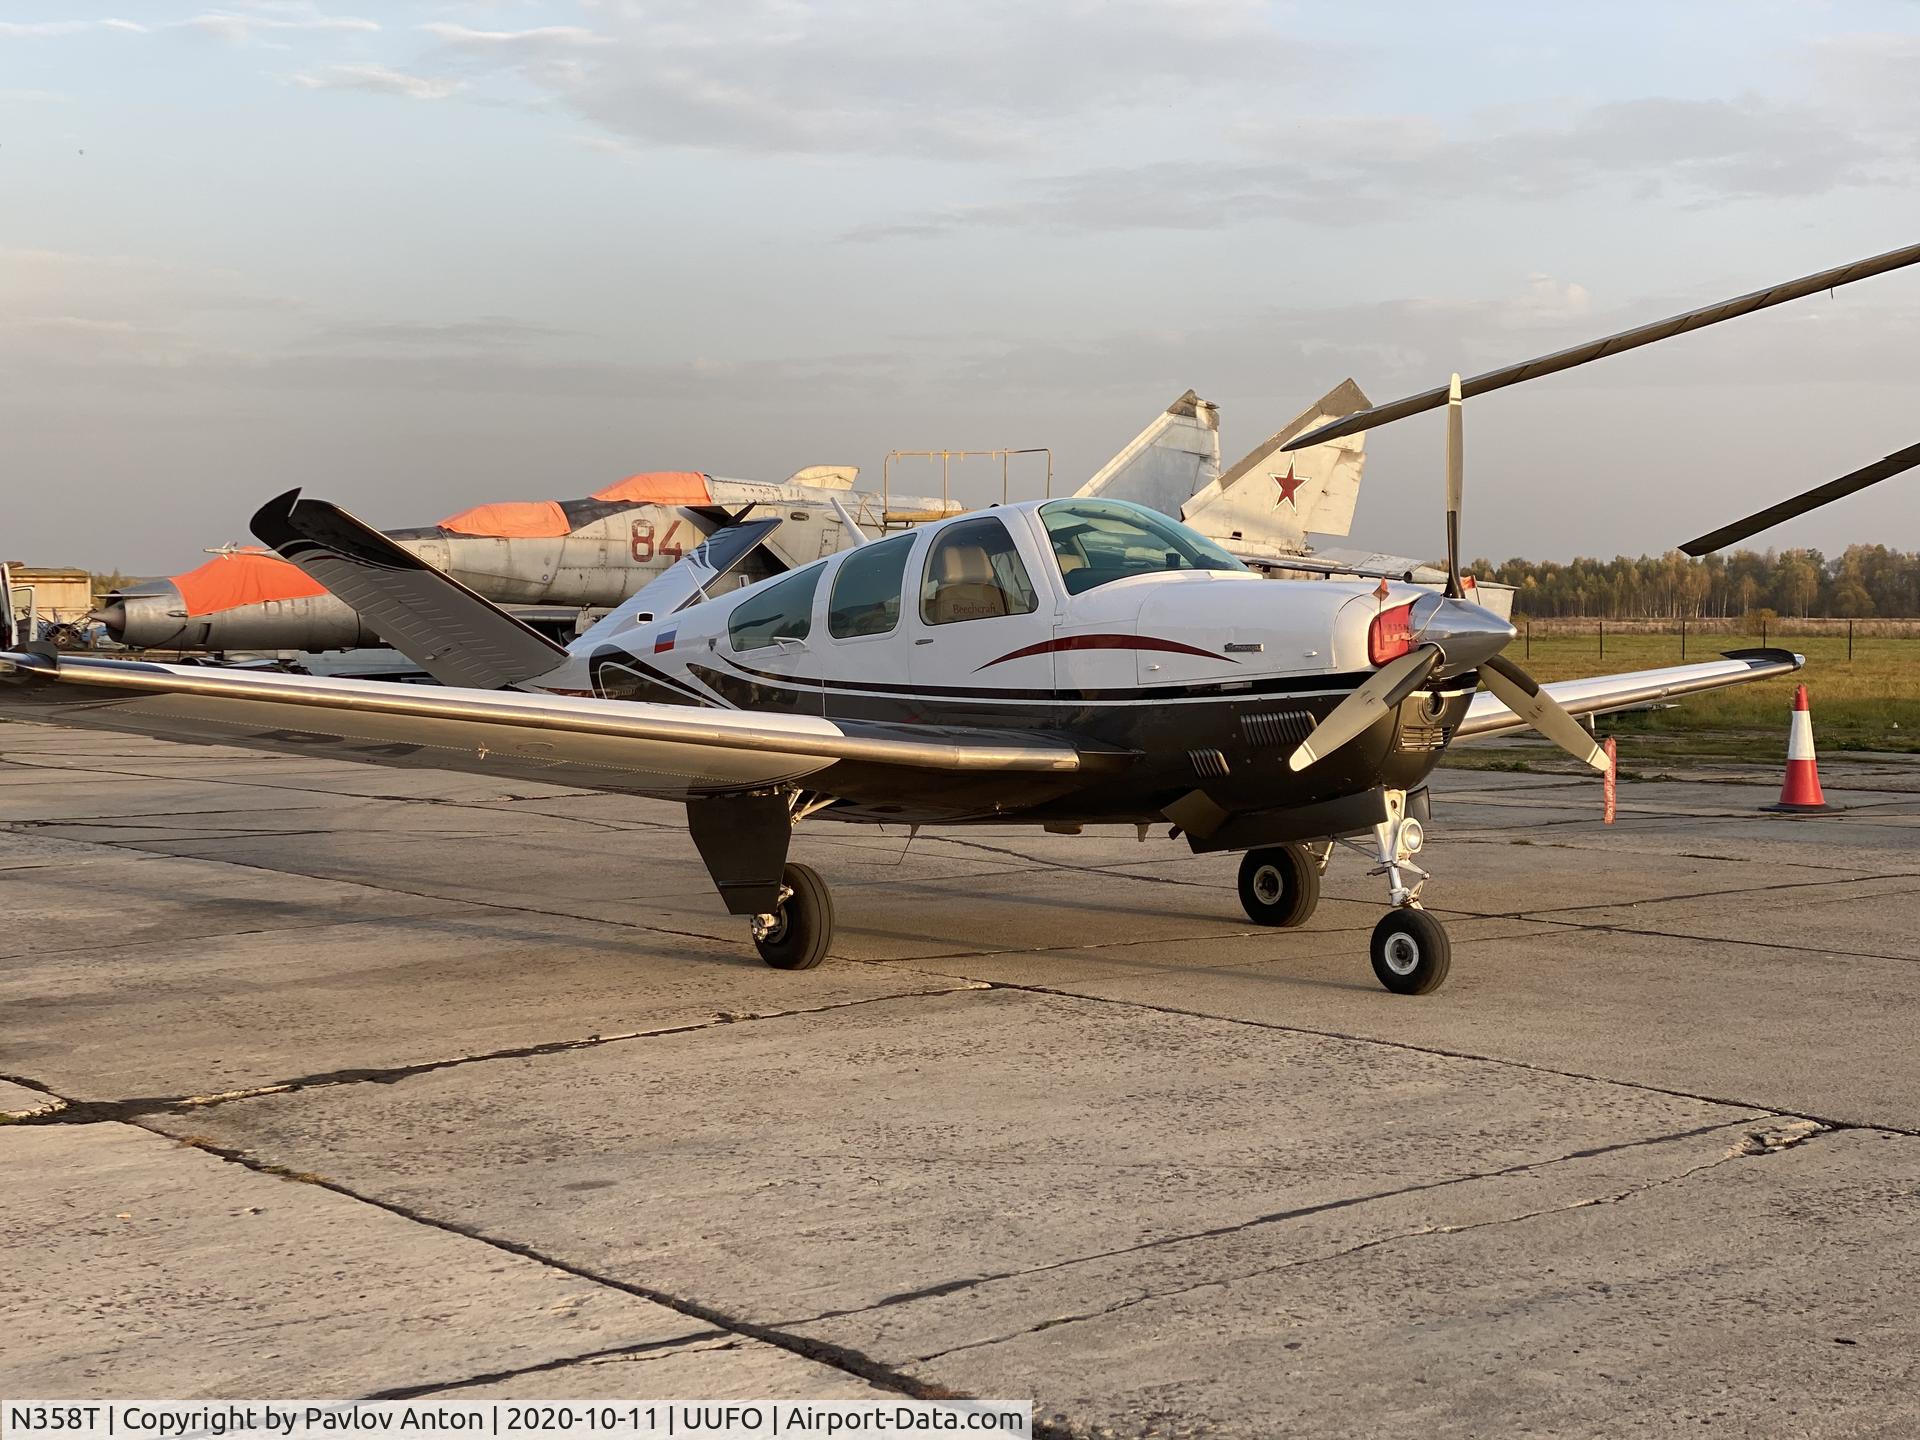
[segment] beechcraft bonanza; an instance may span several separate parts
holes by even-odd
[[[1514,627],[1466,598],[1459,567],[1463,386],[1457,375],[1434,403],[1448,407],[1445,593],[1390,579],[1269,584],[1194,529],[1139,504],[1077,497],[1004,505],[861,543],[749,587],[701,599],[751,536],[722,531],[676,566],[686,605],[641,592],[563,649],[333,505],[288,494],[266,504],[252,522],[259,538],[365,615],[383,635],[443,683],[436,687],[61,656],[45,643],[0,647],[0,716],[404,767],[443,768],[684,802],[691,836],[728,911],[746,917],[759,955],[774,968],[805,969],[824,960],[833,938],[833,903],[819,874],[788,857],[793,828],[805,820],[923,825],[1024,822],[1070,833],[1088,824],[1170,825],[1198,853],[1240,852],[1239,901],[1256,924],[1296,927],[1311,915],[1335,847],[1359,848],[1385,882],[1389,906],[1369,944],[1375,976],[1394,993],[1429,993],[1446,977],[1452,952],[1443,925],[1421,906],[1427,779],[1451,744],[1531,727],[1596,770],[1608,761],[1576,718],[1792,672],[1802,659],[1781,650],[1742,650],[1712,662],[1539,685],[1503,654]],[[1815,278],[1820,289],[1894,267],[1884,258]],[[1370,413],[1374,423],[1431,406],[1423,395]]]

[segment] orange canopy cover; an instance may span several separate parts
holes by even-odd
[[[706,475],[700,472],[646,472],[632,475],[593,493],[593,499],[612,502],[623,501],[669,505],[706,505],[712,503]]]
[[[189,615],[199,616],[271,601],[309,597],[327,593],[325,587],[288,562],[270,554],[242,551],[216,556],[194,570],[172,578]]]
[[[477,536],[505,538],[553,538],[568,535],[572,529],[559,502],[546,500],[491,503],[472,507],[439,521],[440,528],[456,533]]]

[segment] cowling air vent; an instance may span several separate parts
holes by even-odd
[[[1290,751],[1304,741],[1314,728],[1313,717],[1305,711],[1286,710],[1248,713],[1241,716],[1243,734],[1250,745],[1259,748],[1284,748]]]
[[[1443,748],[1451,734],[1451,727],[1419,717],[1403,715],[1397,740],[1397,747],[1404,752],[1430,752]]]
[[[1195,773],[1202,778],[1225,778],[1229,773],[1229,766],[1225,756],[1218,748],[1197,748],[1189,750],[1189,758]]]

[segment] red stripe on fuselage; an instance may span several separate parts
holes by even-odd
[[[1116,650],[1142,650],[1185,654],[1237,663],[1232,657],[1182,643],[1155,637],[1109,633],[1095,633],[1054,638],[1010,652],[977,668],[976,672],[1008,661],[1062,651],[1111,649]]]

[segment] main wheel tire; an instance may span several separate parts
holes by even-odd
[[[1318,905],[1321,875],[1317,864],[1305,848],[1294,844],[1252,850],[1243,855],[1238,878],[1239,898],[1249,919],[1262,926],[1295,927],[1306,923]]]
[[[765,935],[755,934],[755,944],[763,961],[771,967],[786,970],[814,969],[826,958],[833,935],[834,915],[830,889],[815,870],[803,864],[788,864],[783,871],[782,886],[789,893],[774,912],[774,923]]]
[[[1378,922],[1372,934],[1370,948],[1373,969],[1382,986],[1395,994],[1425,995],[1439,988],[1450,970],[1450,940],[1440,922],[1424,910],[1405,908],[1391,911]]]

